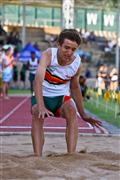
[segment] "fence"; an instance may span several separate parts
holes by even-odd
[[[98,95],[98,92],[96,91],[91,90],[91,94],[92,94],[90,98],[90,102],[92,106],[93,104],[97,109],[101,110],[99,109],[102,109],[102,111],[113,114],[115,119],[117,118],[117,115],[120,111],[120,92],[116,92],[107,90],[104,92],[103,96]]]

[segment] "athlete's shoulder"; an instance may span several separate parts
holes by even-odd
[[[41,59],[44,59],[42,58],[47,59],[51,57],[51,48],[49,48],[47,49],[43,51],[42,51],[41,55]]]
[[[81,57],[76,53],[74,54],[76,58],[77,59],[80,61],[81,61]]]
[[[78,54],[74,54],[75,58],[75,63],[78,68],[81,64],[81,59],[79,55]]]
[[[40,65],[43,64],[47,64],[47,66],[50,65],[51,61],[52,53],[51,52],[51,48],[49,48],[43,51],[42,52],[40,60]]]

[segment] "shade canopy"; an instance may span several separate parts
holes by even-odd
[[[27,62],[30,58],[31,56],[31,52],[35,52],[36,58],[40,59],[41,55],[41,54],[40,50],[36,49],[31,43],[28,43],[21,51],[19,57],[19,61],[23,62]]]

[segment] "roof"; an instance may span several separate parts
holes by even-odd
[[[62,4],[61,5],[62,1],[60,0],[0,0],[0,4],[5,4],[3,5],[7,4],[6,5],[10,4],[14,5],[12,4],[17,5],[23,5],[21,4],[36,6],[51,6],[49,7],[54,6],[52,7],[56,6],[54,7],[60,7]]]
[[[21,5],[24,4],[34,6],[52,7],[62,7],[62,1],[64,0],[0,0],[0,4],[8,4],[6,5],[11,4]],[[77,7],[83,7],[87,8],[87,7],[89,8],[94,7],[99,8],[103,8],[104,6],[104,9],[106,5],[106,1],[104,0],[74,0],[76,8]]]

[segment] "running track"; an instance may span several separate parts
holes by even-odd
[[[30,97],[24,96],[26,97],[20,96],[11,96],[10,100],[5,100],[1,98],[0,101],[0,133],[15,133],[30,132],[31,130],[31,123],[30,104]],[[45,119],[44,128],[45,132],[61,132],[59,133],[65,132],[65,119],[61,118],[51,117]],[[99,128],[94,128],[89,124],[84,121],[79,117],[78,116],[79,132],[80,133],[89,133],[96,134],[94,133],[101,134],[106,134],[107,132],[104,128],[98,129]]]

